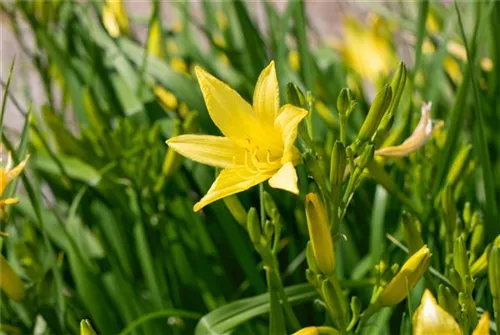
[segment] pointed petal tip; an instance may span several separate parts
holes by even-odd
[[[202,202],[197,202],[193,207],[193,211],[196,212],[200,211],[204,206],[200,203]]]

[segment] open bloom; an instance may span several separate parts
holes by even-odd
[[[168,139],[167,144],[180,154],[198,162],[223,169],[207,193],[193,208],[196,212],[208,204],[227,196],[243,191],[268,179],[271,187],[283,189],[298,195],[297,176],[294,166],[299,162],[300,153],[294,145],[298,125],[307,114],[306,110],[287,104],[280,108],[278,81],[273,61],[261,73],[255,88],[252,107],[236,92],[228,86],[197,66],[196,73],[210,117],[224,136],[198,135],[182,135]]]
[[[375,151],[375,155],[386,157],[396,157],[407,156],[411,153],[416,151],[424,145],[431,136],[434,131],[440,128],[444,125],[444,121],[437,121],[433,128],[430,112],[432,104],[430,102],[423,105],[421,111],[421,117],[416,127],[413,132],[401,145],[386,147]]]
[[[18,202],[17,198],[3,198],[3,194],[5,191],[9,183],[17,176],[21,173],[25,166],[29,157],[27,157],[15,167],[13,167],[13,163],[11,154],[9,152],[7,162],[5,166],[0,166],[0,212],[4,206],[14,204]]]

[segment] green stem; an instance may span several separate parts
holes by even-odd
[[[260,208],[260,219],[262,227],[264,227],[266,217],[265,213],[264,202],[264,185],[265,184],[261,183],[259,185],[259,190]]]

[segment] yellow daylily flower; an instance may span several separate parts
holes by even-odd
[[[424,293],[419,306],[413,316],[413,335],[420,335],[436,334],[445,335],[461,335],[462,333],[458,324],[454,318],[442,308],[438,305],[436,300],[430,291],[427,288]]]
[[[472,334],[473,335],[489,335],[489,323],[490,319],[489,314],[488,312],[485,312],[480,319],[477,326],[476,327]]]
[[[3,198],[2,196],[10,182],[21,173],[27,163],[29,156],[28,156],[21,162],[17,166],[13,167],[13,163],[11,154],[9,151],[8,155],[7,162],[5,166],[0,166],[0,213],[4,206],[14,204],[18,202],[18,198]],[[0,160],[1,163],[1,157]]]
[[[344,42],[340,49],[346,63],[356,72],[361,76],[369,80],[375,84],[381,75],[388,75],[393,67],[398,64],[394,49],[385,37],[382,36],[380,27],[383,23],[379,17],[373,17],[368,27],[361,26],[357,20],[350,18],[345,19],[344,26]]]
[[[323,334],[328,335],[335,335],[340,334],[338,333],[340,332],[333,328],[325,326],[320,326],[318,327],[314,326],[311,326],[300,329],[292,335],[319,335]]]
[[[22,300],[25,296],[25,292],[24,285],[17,273],[14,271],[6,259],[0,254],[0,289],[11,299],[18,301]]]
[[[297,178],[295,166],[299,161],[300,153],[294,145],[298,125],[307,114],[306,110],[288,104],[280,107],[278,82],[274,62],[271,62],[261,73],[255,88],[252,106],[230,87],[199,67],[194,68],[210,117],[224,136],[198,135],[182,135],[168,139],[167,144],[177,152],[195,161],[223,169],[207,193],[194,207],[194,211],[198,211],[208,204],[227,196],[244,191],[268,179],[271,187],[283,189],[298,195]]]
[[[433,128],[430,112],[432,104],[430,102],[423,105],[421,111],[421,117],[416,127],[411,135],[400,145],[387,147],[376,150],[375,155],[385,157],[396,157],[407,156],[421,148],[436,130],[444,126],[444,121],[437,121]]]
[[[115,37],[122,35],[129,35],[130,31],[128,17],[122,0],[109,0],[104,3],[102,10],[102,18],[103,24],[110,36]]]

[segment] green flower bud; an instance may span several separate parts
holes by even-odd
[[[359,163],[358,161],[358,166],[360,169],[364,169],[372,160],[374,156],[375,149],[373,145],[367,145],[360,156]]]
[[[454,186],[458,180],[462,177],[468,164],[472,148],[472,145],[465,145],[460,151],[457,155],[453,162],[446,178],[446,185]]]
[[[96,335],[96,333],[92,327],[89,320],[85,319],[82,319],[80,323],[80,335]]]
[[[402,62],[400,62],[399,66],[394,74],[390,85],[392,92],[392,97],[390,105],[387,113],[383,117],[379,129],[383,133],[388,129],[391,122],[393,118],[394,113],[398,106],[405,87],[407,76],[407,70],[405,64]]]
[[[474,228],[471,239],[470,245],[471,257],[474,257],[478,254],[482,247],[484,242],[485,236],[485,231],[484,224],[477,224]]]
[[[472,214],[470,229],[474,229],[477,225],[482,224],[483,224],[483,221],[480,213],[476,211]]]
[[[451,283],[457,292],[458,291],[462,291],[463,286],[461,277],[460,276],[457,271],[453,268],[450,268],[449,271],[448,277]]]
[[[264,194],[264,206],[266,214],[272,219],[273,223],[279,223],[279,213],[275,202],[272,197],[269,193],[265,191]]]
[[[287,103],[289,103],[295,106],[304,108],[305,106],[305,99],[304,95],[298,86],[293,83],[288,83],[286,86],[286,99]]]
[[[12,268],[6,259],[0,254],[0,289],[11,299],[16,301],[20,301],[24,298],[25,294],[24,284],[23,283],[18,275]]]
[[[386,85],[375,97],[373,101],[370,109],[362,125],[357,137],[356,142],[361,144],[371,139],[371,138],[377,129],[379,125],[391,102],[392,96],[392,90],[390,86]]]
[[[266,220],[266,221],[264,225],[264,234],[266,241],[270,242],[275,231],[275,227],[273,223],[269,220]]]
[[[470,202],[466,202],[464,206],[462,217],[464,222],[465,227],[469,230],[471,225],[471,219],[472,215],[471,210],[471,206]]]
[[[494,245],[491,250],[488,262],[488,275],[490,286],[492,296],[493,296],[494,300],[498,300],[500,297],[500,246]],[[497,306],[495,310],[500,309],[500,306]]]
[[[306,258],[309,269],[314,273],[319,273],[320,271],[316,262],[312,245],[310,241],[308,241],[306,248]]]
[[[306,269],[305,273],[306,277],[306,278],[311,285],[315,288],[319,287],[318,286],[317,276],[315,274],[311,269]]]
[[[465,276],[470,274],[470,272],[466,250],[464,239],[460,236],[455,240],[453,252],[453,258],[454,266],[457,272],[464,281]]]
[[[352,98],[351,97],[351,92],[349,88],[343,88],[340,92],[337,98],[337,107],[339,114],[343,115],[347,115],[346,114],[351,105]]]
[[[412,255],[424,245],[419,228],[418,229],[418,224],[417,220],[410,216],[407,212],[403,212],[403,219],[404,237],[409,249],[409,251]]]
[[[343,182],[344,176],[345,171],[347,163],[347,158],[346,151],[344,146],[341,141],[336,141],[333,146],[331,155],[330,172],[330,180],[332,187],[332,191],[338,191],[338,187]]]
[[[470,267],[471,276],[474,277],[482,276],[482,275],[486,274],[488,267],[488,259],[491,249],[492,245],[488,245],[485,249],[484,251],[479,258],[474,261]]]
[[[305,209],[309,234],[314,255],[318,266],[322,273],[329,275],[335,274],[335,256],[333,242],[328,222],[326,211],[318,195],[310,192],[306,197],[306,211]]]
[[[328,308],[337,327],[342,331],[346,329],[346,323],[344,319],[345,311],[341,302],[344,298],[341,291],[338,287],[336,288],[330,280],[327,279],[322,282],[322,291],[325,302]]]
[[[259,221],[258,214],[256,208],[252,207],[248,212],[247,217],[247,229],[251,240],[254,245],[260,245],[262,236],[261,233],[261,225]]]
[[[383,306],[389,306],[397,304],[407,297],[408,288],[411,290],[416,285],[427,269],[429,265],[431,255],[430,251],[426,245],[425,245],[408,259],[396,275],[383,290],[378,299],[378,303]]]
[[[456,226],[456,221],[457,215],[453,197],[452,188],[451,186],[447,185],[443,191],[441,195],[442,211],[443,221],[444,221],[447,233],[454,233]]]

